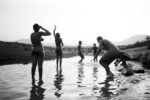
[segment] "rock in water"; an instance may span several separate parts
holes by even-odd
[[[130,68],[126,69],[128,68],[125,68],[122,70],[122,74],[126,76],[130,76],[134,74],[133,70]]]
[[[137,69],[139,70],[134,70],[135,73],[145,73],[145,70],[143,69]]]

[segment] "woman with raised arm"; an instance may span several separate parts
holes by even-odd
[[[60,38],[60,34],[55,32],[56,30],[56,25],[53,32],[54,35],[56,47],[55,51],[56,53],[56,63],[58,67],[58,63],[59,61],[61,67],[62,63],[62,48],[64,45],[62,39]]]

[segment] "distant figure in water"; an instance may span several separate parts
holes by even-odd
[[[82,45],[82,41],[79,41],[78,48],[77,46],[78,51],[78,55],[82,58],[81,59],[78,63],[82,63],[82,62],[84,58],[83,52],[84,54],[84,52],[81,46]]]
[[[97,62],[97,58],[95,58],[96,52],[97,54],[98,47],[96,47],[96,43],[94,43],[92,48],[87,52],[87,54],[93,50],[93,52],[94,60],[93,58],[94,62]]]
[[[55,33],[56,29],[56,25],[53,32],[55,40],[56,48],[55,50],[57,59],[56,62],[57,66],[58,66],[58,62],[59,62],[61,67],[62,63],[62,48],[64,45],[62,39],[60,38],[60,34],[59,33]]]
[[[47,30],[41,26],[37,25],[39,24],[34,24],[33,27],[34,32],[32,33],[30,37],[32,45],[33,45],[32,54],[32,67],[31,72],[32,78],[32,82],[36,81],[35,80],[34,75],[35,77],[35,72],[37,64],[38,64],[39,76],[39,84],[43,84],[42,78],[43,68],[44,51],[44,49],[42,45],[41,41],[43,41],[42,35],[43,36],[48,36],[52,34]],[[40,29],[44,31],[44,32],[39,31]]]
[[[102,57],[99,62],[100,62],[100,64],[104,67],[106,71],[107,77],[113,77],[113,74],[110,70],[109,66],[114,60],[120,56],[120,50],[113,44],[109,41],[105,39],[104,39],[100,36],[97,37],[97,42],[99,43],[99,47],[97,52],[95,56],[95,60],[99,54],[100,52],[101,54],[102,49],[106,51],[107,51]]]

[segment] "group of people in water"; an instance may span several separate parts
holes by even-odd
[[[38,64],[39,76],[39,81],[42,85],[43,81],[42,80],[43,66],[42,68],[43,64],[44,54],[44,49],[42,45],[41,41],[43,41],[42,35],[43,36],[47,36],[51,35],[51,31],[50,33],[48,30],[37,24],[34,24],[33,27],[34,32],[32,34],[31,32],[31,37],[30,37],[32,45],[33,45],[32,54],[32,67],[31,72],[32,78],[32,82],[36,81],[35,80],[34,75],[35,77],[35,72],[37,64]],[[117,46],[116,46],[108,40],[104,39],[100,36],[98,36],[97,39],[97,41],[99,45],[97,48],[95,43],[94,43],[92,48],[87,52],[87,54],[93,50],[94,62],[97,61],[97,57],[104,49],[106,52],[101,58],[99,62],[104,68],[106,71],[107,77],[113,77],[113,74],[110,69],[109,66],[114,60],[120,57],[121,53],[121,52]],[[56,25],[53,31],[53,34],[55,39],[56,49],[55,48],[56,56],[56,64],[57,66],[61,66],[62,64],[62,47],[64,46],[63,41],[61,38],[59,33],[57,32],[56,31]],[[84,52],[81,45],[82,45],[82,41],[79,41],[78,48],[77,46],[78,54],[81,58],[81,60],[77,63],[82,63],[82,62],[84,58],[83,52],[84,54]],[[39,31],[42,30],[44,31]]]
[[[79,44],[77,48],[78,48],[78,54],[81,58],[81,60],[77,63],[81,64],[84,58],[84,54],[83,56],[84,51],[81,46],[82,45],[82,41],[79,41]],[[87,54],[93,50],[93,57],[94,55],[93,61],[96,62],[97,62],[97,57],[95,57],[96,53],[97,53],[98,47],[96,47],[96,43],[94,43],[92,48],[85,54]]]

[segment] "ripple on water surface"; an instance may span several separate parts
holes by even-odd
[[[83,64],[79,64],[77,63],[80,59],[79,57],[65,58],[63,60],[62,67],[56,67],[56,61],[54,60],[48,61],[44,61],[43,68],[43,79],[44,83],[42,86],[38,86],[38,80],[37,82],[38,76],[38,69],[37,67],[36,72],[35,79],[36,77],[35,85],[32,85],[31,78],[31,64],[24,65],[20,64],[8,65],[0,66],[0,100],[27,100],[25,99],[34,100],[47,100],[51,99],[56,100],[58,97],[62,100],[66,100],[72,98],[71,100],[86,100],[88,97],[88,100],[95,100],[100,97],[110,97],[116,95],[118,90],[118,84],[116,80],[114,79],[106,79],[106,74],[104,68],[97,62],[95,63],[90,60],[94,57],[88,56],[86,56],[84,62],[83,60]],[[113,65],[111,65],[111,69],[115,74],[115,69]]]

